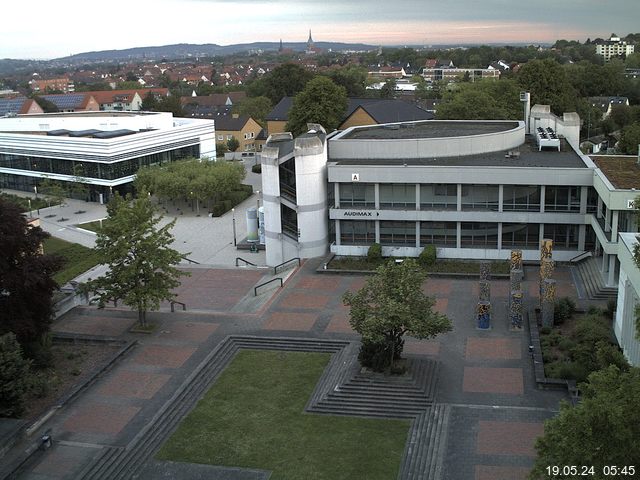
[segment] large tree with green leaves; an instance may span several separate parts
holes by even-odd
[[[30,226],[17,205],[0,198],[0,335],[13,331],[28,356],[32,357],[36,355],[41,338],[48,332],[53,315],[52,295],[58,286],[52,277],[63,265],[60,257],[41,254],[41,243],[50,235],[37,226]]]
[[[286,63],[275,68],[272,72],[267,74],[260,79],[255,81],[248,86],[248,94],[253,97],[262,96],[268,97],[273,104],[277,104],[284,96],[293,96],[302,91],[307,83],[313,78],[313,74],[298,65],[290,63]]]
[[[610,478],[602,473],[605,466],[617,466],[619,471],[624,466],[635,465],[635,473],[628,473],[622,478],[636,478],[640,473],[640,368],[621,370],[614,365],[590,374],[588,383],[581,384],[582,400],[575,407],[563,402],[559,414],[545,423],[544,435],[537,440],[536,445],[538,456],[530,476],[531,480],[548,479],[547,466],[580,465],[593,466],[596,474],[592,478]],[[575,478],[571,475],[552,477],[555,478]]]
[[[25,402],[25,397],[29,389],[30,371],[30,361],[25,359],[22,354],[22,350],[13,333],[6,333],[0,336],[0,417],[18,417],[24,412]]]
[[[322,125],[327,131],[331,131],[338,127],[342,120],[347,108],[347,97],[345,88],[337,85],[330,79],[326,77],[316,77],[307,84],[303,91],[296,96],[289,114],[289,118],[286,128],[296,136],[307,131],[307,123],[317,123]]]
[[[108,265],[108,271],[104,276],[89,282],[88,289],[96,292],[102,302],[113,300],[119,300],[137,311],[140,326],[147,327],[146,312],[159,309],[160,301],[169,301],[177,296],[171,291],[180,285],[179,277],[188,274],[175,267],[182,258],[181,254],[170,247],[174,239],[171,232],[176,220],[160,227],[162,217],[155,214],[154,208],[147,194],[142,192],[140,198],[134,199],[128,198],[124,199],[117,194],[109,203],[107,209],[109,220],[98,233],[95,248],[103,264]]]
[[[452,327],[451,321],[444,315],[434,310],[435,299],[424,294],[422,288],[426,278],[426,274],[413,259],[408,259],[399,264],[390,261],[377,268],[376,274],[367,280],[364,287],[357,292],[346,292],[342,298],[345,305],[350,307],[350,326],[361,335],[363,344],[359,357],[361,361],[374,360],[367,365],[379,371],[390,366],[401,356],[404,343],[403,336],[407,334],[419,339],[433,338],[439,334],[450,331]]]
[[[514,80],[491,80],[487,79],[471,83],[460,83],[456,89],[445,92],[442,103],[438,106],[437,119],[485,119],[489,120],[518,119],[523,118],[523,108],[519,98],[520,89]]]
[[[266,125],[265,118],[272,109],[273,105],[270,99],[264,96],[260,96],[256,97],[248,97],[242,100],[237,108],[235,108],[240,115],[250,117],[264,127]]]
[[[638,155],[638,146],[640,143],[640,122],[636,122],[623,128],[620,140],[618,146],[621,153],[632,155]]]
[[[531,98],[532,104],[541,104],[550,105],[553,112],[560,115],[566,112],[571,112],[576,111],[578,98],[575,90],[571,84],[565,70],[557,61],[548,58],[541,60],[532,60],[523,65],[517,75],[518,82],[523,89],[531,93]]]

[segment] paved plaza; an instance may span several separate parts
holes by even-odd
[[[187,311],[170,312],[168,304],[148,316],[158,326],[153,334],[135,334],[128,331],[136,321],[136,315],[125,308],[78,307],[61,318],[53,326],[54,331],[74,334],[104,336],[138,341],[136,346],[74,401],[57,412],[42,428],[50,428],[55,439],[54,447],[40,457],[21,478],[39,480],[74,479],[109,447],[123,448],[130,444],[176,392],[190,374],[224,338],[234,334],[257,336],[357,341],[358,337],[348,326],[348,309],[340,302],[343,292],[360,288],[367,278],[360,276],[316,273],[318,259],[307,261],[299,268],[289,272],[283,288],[265,292],[261,302],[253,301],[253,286],[273,276],[265,270],[240,268],[192,268],[178,291],[178,299],[187,304]],[[449,480],[524,479],[533,462],[535,438],[542,433],[544,420],[554,415],[564,392],[538,390],[535,384],[526,331],[510,332],[507,325],[506,280],[492,280],[493,320],[490,332],[475,329],[473,314],[478,282],[473,279],[430,278],[423,289],[436,298],[436,309],[448,315],[453,321],[454,330],[435,339],[424,341],[408,338],[404,353],[410,357],[437,360],[441,365],[434,401],[451,409],[443,430],[446,440],[441,478]],[[262,478],[260,474],[249,471],[223,469],[210,478]],[[558,270],[559,290],[575,294],[569,271]],[[537,270],[526,271],[525,290],[536,293]],[[146,472],[163,470],[159,462],[147,459]],[[184,468],[184,478],[199,478],[198,468]],[[204,469],[212,475],[219,470]]]

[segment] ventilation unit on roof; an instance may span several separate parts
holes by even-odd
[[[554,130],[550,127],[545,128],[541,127],[537,127],[536,132],[536,138],[538,147],[540,152],[544,148],[548,147],[557,148],[558,151],[560,151],[560,140],[558,136]]]

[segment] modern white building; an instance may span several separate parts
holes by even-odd
[[[621,233],[620,238],[620,248],[618,252],[618,258],[620,262],[619,284],[617,306],[614,327],[614,331],[619,344],[629,362],[635,366],[640,366],[640,344],[637,325],[636,309],[640,302],[640,270],[635,263],[633,256],[634,247],[638,244],[638,233]]]
[[[596,54],[604,57],[605,62],[607,62],[613,57],[626,56],[634,53],[634,45],[621,40],[619,36],[612,34],[610,39],[596,44]]]
[[[79,112],[77,113],[22,115],[0,118],[0,188],[6,188],[30,191],[45,179],[64,181],[77,181],[79,173],[83,182],[90,186],[90,198],[95,201],[106,200],[114,190],[124,193],[129,191],[136,172],[142,166],[161,164],[189,157],[216,159],[214,121],[188,118],[173,118],[172,113],[158,112]]]

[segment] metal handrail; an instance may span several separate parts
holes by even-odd
[[[174,312],[174,305],[177,304],[181,305],[183,311],[186,311],[186,304],[182,302],[180,302],[176,300],[171,300],[170,302],[170,306],[171,312]]]
[[[255,287],[254,288],[254,296],[257,296],[257,289],[261,287],[271,283],[275,281],[280,281],[280,288],[284,287],[283,286],[283,279],[279,277],[275,278],[274,278],[268,281],[258,285]]]
[[[235,262],[235,266],[237,267],[239,266],[238,263],[239,260],[245,262],[245,264],[254,266],[258,266],[256,264],[246,260],[240,257],[236,257]]]
[[[200,264],[200,262],[198,262],[188,258],[189,257],[183,256],[182,259],[194,264]]]
[[[590,251],[586,251],[579,254],[569,260],[569,263],[577,263],[577,261],[582,260],[581,256],[582,257],[586,258],[592,256],[592,252]]]
[[[293,261],[297,261],[298,262],[298,266],[300,266],[301,262],[301,259],[298,257],[294,257],[280,264],[273,267],[273,271],[274,275],[277,274],[277,269]]]

